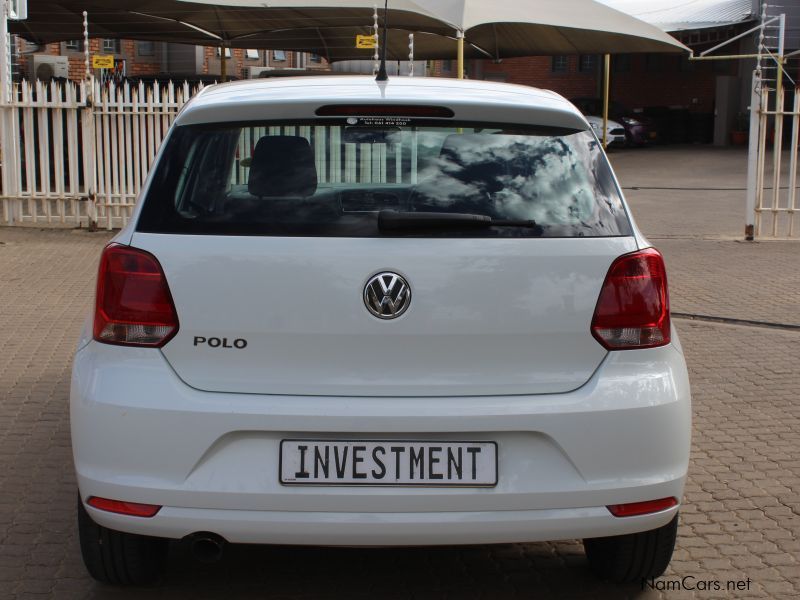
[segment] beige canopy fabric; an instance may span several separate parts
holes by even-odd
[[[348,60],[366,60],[374,58],[374,50],[356,48],[355,40],[357,35],[373,35],[373,30],[369,27],[339,27],[337,28],[312,28],[283,30],[268,32],[250,39],[248,47],[313,52],[325,57],[332,62]],[[455,58],[457,50],[457,42],[455,34],[448,36],[390,28],[388,38],[387,59],[391,61],[400,60],[404,61],[409,59],[409,34],[414,33],[414,55],[416,60],[422,60],[440,58]],[[476,49],[470,48],[469,56],[488,58]]]
[[[466,56],[497,58],[550,54],[656,52],[689,52],[688,48],[660,29],[594,0],[419,0],[412,2],[405,0],[389,0],[389,22],[391,27],[454,37],[457,30],[464,32],[467,43]],[[310,23],[302,29],[318,28],[320,41],[315,43],[310,36],[306,36],[315,52],[325,55],[325,46],[341,48],[341,42],[349,37],[353,41],[355,33],[346,31],[345,12],[359,5],[369,9],[378,4],[381,15],[383,10],[379,0],[360,2],[352,0],[279,0],[267,2],[263,0],[193,0],[193,4],[204,4],[229,7],[266,7],[266,11],[306,11],[310,15],[332,5],[342,12],[340,16],[331,15],[327,23]],[[415,55],[421,58],[449,58],[450,43],[438,44],[429,41],[421,44]],[[267,39],[274,39],[282,31],[271,29]],[[281,28],[286,36],[292,35],[286,26]],[[252,36],[251,40],[256,41],[260,36]]]
[[[245,0],[225,0],[186,2],[179,0],[38,0],[29,4],[29,17],[26,21],[9,23],[11,31],[33,42],[46,43],[80,39],[83,35],[83,10],[88,11],[90,37],[123,38],[246,48],[266,47],[284,49],[281,45],[259,46],[256,40],[274,40],[280,33],[301,30],[295,37],[302,38],[306,32],[333,27],[334,44],[347,28],[351,46],[355,48],[355,33],[362,33],[373,24],[374,0],[315,0],[269,2]],[[408,0],[393,0],[389,18],[395,28],[452,35],[451,28],[432,16],[418,3]],[[326,40],[317,35],[307,50],[324,54]]]
[[[467,42],[481,48],[497,59],[517,56],[551,54],[575,54],[652,52],[689,52],[688,48],[659,28],[593,0],[431,0],[427,3],[443,21],[451,23],[464,32]]]
[[[372,57],[372,51],[355,49],[355,35],[371,35],[375,0],[38,0],[29,4],[29,20],[10,24],[12,31],[32,41],[42,43],[82,38],[83,9],[89,12],[90,33],[92,37],[125,38],[235,47],[297,50],[317,53],[334,61]],[[392,29],[388,47],[389,58],[395,61],[408,57],[408,32],[415,32],[415,59],[453,58],[456,52],[454,38],[457,31],[463,31],[466,39],[465,56],[469,58],[491,57],[496,59],[543,54],[656,52],[680,52],[689,50],[666,33],[637,19],[591,0],[390,0],[389,23]]]
[[[155,40],[166,40],[178,42],[207,44],[216,43],[214,39],[187,25],[128,11],[118,8],[117,2],[54,0],[37,0],[29,3],[29,18],[24,21],[10,21],[8,25],[11,32],[20,36],[31,42],[41,44],[83,39],[83,10],[89,11],[90,36],[95,38]]]

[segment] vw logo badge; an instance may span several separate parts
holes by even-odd
[[[364,290],[364,302],[368,310],[376,317],[385,320],[394,319],[404,314],[410,305],[411,297],[411,290],[407,281],[401,276],[392,272],[382,272],[374,276],[368,281]]]

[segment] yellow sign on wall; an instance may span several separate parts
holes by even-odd
[[[377,45],[377,41],[374,35],[356,35],[356,48],[361,49],[374,49]]]
[[[92,64],[94,69],[113,69],[115,65],[115,60],[113,55],[94,55]]]

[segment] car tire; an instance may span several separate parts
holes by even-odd
[[[593,571],[602,579],[618,583],[630,583],[657,577],[663,574],[670,562],[676,541],[678,524],[678,514],[669,523],[657,529],[628,535],[587,539],[583,541],[587,558]]]
[[[90,575],[97,581],[111,585],[126,586],[148,585],[157,582],[165,572],[168,540],[115,531],[99,525],[93,521],[86,510],[82,501],[78,497],[78,523],[81,554],[85,565]]]

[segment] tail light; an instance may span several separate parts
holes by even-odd
[[[607,509],[616,517],[620,517],[639,516],[663,511],[669,509],[678,505],[678,500],[673,497],[662,498],[662,499],[640,502],[607,506]]]
[[[593,336],[607,349],[613,350],[650,348],[668,344],[670,340],[670,318],[667,280],[663,257],[657,250],[650,248],[619,257],[611,266],[604,282],[595,311],[591,327]]]
[[[110,245],[104,250],[100,264],[97,287],[94,323],[94,340],[110,344],[155,347],[161,347],[177,333],[179,325],[175,308],[163,270],[155,257],[144,251],[120,245]]]
[[[99,510],[125,515],[149,518],[155,516],[162,507],[157,505],[142,504],[108,499],[97,497],[90,497],[87,502],[88,505]]]

